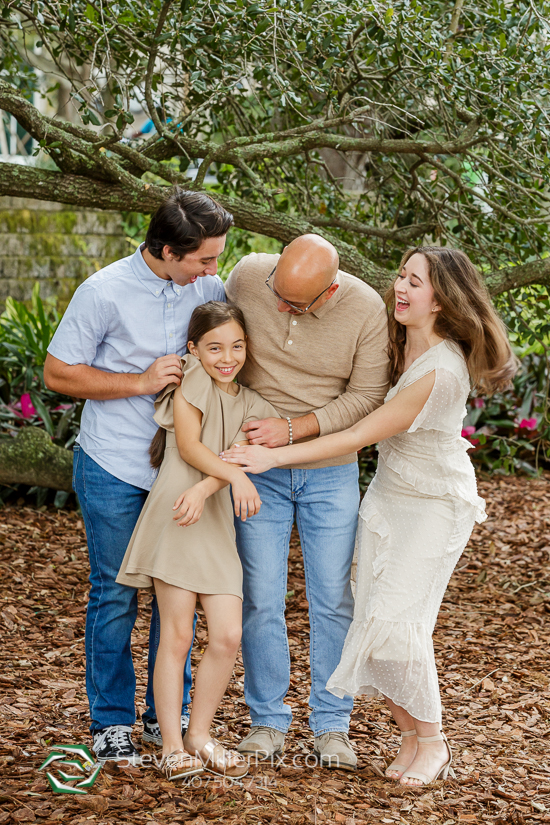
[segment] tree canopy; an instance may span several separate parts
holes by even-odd
[[[549,229],[550,3],[545,0],[494,0],[445,2],[338,0],[149,0],[69,0],[2,0],[0,106],[30,133],[51,163],[29,166],[0,162],[0,194],[35,197],[83,206],[152,212],[172,184],[212,192],[234,214],[236,226],[286,241],[313,230],[337,244],[343,267],[383,291],[406,246],[440,242],[461,247],[481,267],[492,294],[530,283],[550,283],[550,258],[546,257]],[[32,90],[55,100],[57,82],[68,84],[80,115],[78,123],[43,114],[31,101]],[[148,137],[132,138],[131,100],[140,100],[155,127]],[[48,90],[37,80],[41,71],[52,81]],[[193,181],[188,172],[193,165],[199,168]]]

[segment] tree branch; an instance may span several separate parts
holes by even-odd
[[[167,189],[153,184],[141,184],[141,189],[132,191],[112,183],[8,163],[0,163],[0,195],[6,195],[35,198],[97,209],[138,211],[145,213],[152,213],[166,197]],[[275,238],[286,244],[299,235],[309,233],[319,233],[311,223],[292,216],[263,210],[256,204],[216,194],[217,200],[232,213],[237,227]],[[322,234],[338,247],[343,269],[362,278],[379,292],[384,292],[392,279],[392,275],[359,253],[354,246],[343,242],[329,233]],[[193,182],[187,179],[187,187],[194,187]]]
[[[145,213],[152,213],[166,197],[167,188],[151,184],[141,184],[140,190],[130,191],[112,183],[9,163],[0,163],[0,195],[35,198],[95,209],[139,211]],[[217,200],[233,214],[236,227],[272,237],[286,244],[299,235],[312,232],[320,234],[313,220],[302,220],[293,216],[261,210],[256,204],[216,194]],[[342,268],[364,280],[382,295],[394,279],[394,273],[379,266],[358,252],[355,247],[342,241],[337,237],[325,231],[322,235],[336,245],[339,252]],[[484,277],[491,294],[496,295],[518,286],[541,283],[550,285],[550,258],[491,272]],[[408,229],[411,237],[422,229],[421,224],[388,231],[398,233],[395,240],[405,240]],[[373,232],[384,231],[373,228]]]

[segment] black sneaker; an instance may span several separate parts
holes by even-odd
[[[132,728],[124,725],[113,725],[93,733],[93,749],[99,763],[103,764],[108,761],[126,761],[133,765],[139,765],[141,760],[139,753],[131,738]]]
[[[142,737],[142,742],[146,744],[154,744],[160,747],[162,747],[163,742],[159,724],[156,719],[144,721],[144,727]],[[182,738],[185,734],[189,724],[189,714],[182,714],[181,719],[181,726]]]

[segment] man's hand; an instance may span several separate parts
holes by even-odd
[[[181,362],[180,357],[175,354],[170,354],[162,357],[155,360],[146,371],[139,376],[141,392],[142,395],[149,395],[158,393],[168,385],[172,383],[180,384],[182,377]]]
[[[243,425],[242,430],[246,432],[249,443],[253,445],[259,445],[271,448],[279,447],[288,445],[289,441],[289,427],[286,418],[281,419],[273,417],[247,423]]]
[[[262,503],[255,486],[247,477],[244,473],[240,473],[235,477],[231,483],[235,515],[240,518],[244,522],[246,518],[254,515],[259,512]]]
[[[199,520],[202,514],[207,496],[203,486],[199,482],[180,495],[172,508],[179,511],[173,518],[179,526],[185,527],[195,523]]]

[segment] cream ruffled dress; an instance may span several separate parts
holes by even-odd
[[[221,390],[205,371],[197,358],[188,353],[181,359],[183,378],[180,386],[171,383],[155,401],[155,421],[167,431],[165,455],[156,480],[146,501],[130,541],[116,581],[137,588],[151,588],[153,577],[195,593],[214,594],[231,594],[242,598],[242,570],[236,547],[233,509],[228,486],[208,498],[199,522],[181,528],[173,519],[173,505],[179,495],[203,479],[205,475],[185,462],[179,455],[174,431],[173,410],[173,394],[180,391],[186,400],[202,411],[201,442],[217,455],[236,443],[248,440],[241,427],[244,423],[269,417],[279,417],[275,409],[256,392],[240,385],[237,396],[233,396]]]
[[[474,470],[466,450],[472,445],[460,436],[470,384],[465,360],[458,346],[444,340],[418,357],[385,397],[387,402],[400,391],[435,370],[435,384],[425,406],[407,431],[380,442],[378,468],[360,507],[356,545],[357,571],[354,617],[346,638],[340,663],[327,683],[327,689],[337,696],[365,694],[387,696],[417,719],[428,722],[441,722],[441,705],[432,639],[436,618],[452,572],[471,534],[474,523],[485,521],[484,501],[478,496]]]

